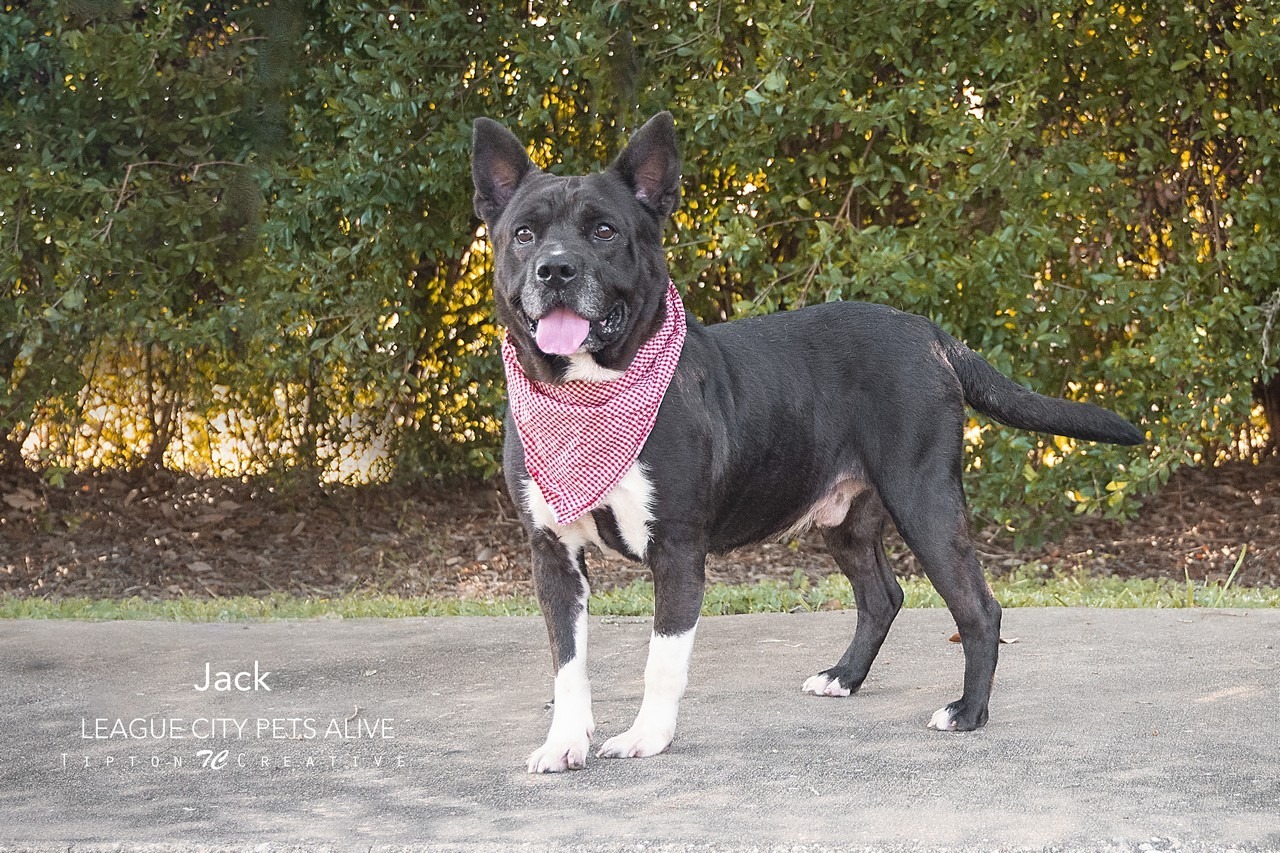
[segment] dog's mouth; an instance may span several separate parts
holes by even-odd
[[[619,300],[614,305],[610,311],[599,324],[598,335],[606,342],[612,342],[623,330],[626,321],[627,307],[625,301]]]
[[[590,351],[598,350],[614,342],[624,331],[627,315],[627,305],[619,299],[602,319],[593,321],[583,317],[569,308],[562,306],[555,308],[539,319],[526,316],[529,331],[539,349],[546,354],[568,356],[576,353],[583,349]]]
[[[535,341],[540,350],[551,355],[571,355],[580,349],[591,333],[591,322],[565,307],[557,307],[536,322],[534,332]]]

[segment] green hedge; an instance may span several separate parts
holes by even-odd
[[[56,1],[44,6],[4,2],[0,25],[0,445],[6,458],[49,469],[165,465],[208,475],[283,472],[308,479],[493,474],[502,395],[488,291],[488,254],[470,209],[469,128],[475,115],[497,116],[527,140],[535,160],[566,172],[596,167],[653,111],[673,110],[685,155],[685,199],[670,240],[673,270],[691,308],[709,322],[829,299],[871,299],[930,316],[1012,376],[1044,392],[1100,402],[1143,422],[1153,441],[1139,452],[1042,439],[975,420],[969,432],[975,512],[1015,528],[1089,507],[1124,513],[1179,465],[1257,452],[1251,383],[1275,370],[1280,327],[1263,364],[1264,330],[1276,313],[1280,230],[1280,10],[1263,3],[988,2],[580,3],[208,3]]]

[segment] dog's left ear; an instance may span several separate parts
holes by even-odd
[[[472,168],[475,191],[473,201],[476,212],[491,229],[515,193],[521,181],[531,172],[539,171],[528,156],[521,141],[500,123],[487,118],[477,118],[473,125]]]
[[[681,167],[672,114],[664,111],[654,116],[634,134],[611,168],[631,187],[637,199],[660,218],[668,217],[679,205],[680,194]]]

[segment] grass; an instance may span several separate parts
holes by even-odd
[[[77,598],[52,600],[0,595],[0,619],[152,620],[196,622],[244,622],[292,619],[439,616],[498,616],[539,614],[536,601],[527,595],[485,600],[434,598],[406,598],[372,594],[355,594],[334,598],[305,598],[285,596],[157,600],[137,598],[110,600]],[[1078,606],[1111,608],[1280,607],[1280,589],[1231,587],[1234,574],[1224,583],[1097,577],[1085,574],[1053,574],[1027,569],[991,583],[996,596],[1004,607]],[[813,584],[799,571],[790,581],[764,581],[749,585],[712,585],[706,590],[703,615],[809,611],[853,608],[853,594],[844,576],[832,575]],[[594,615],[650,616],[653,610],[653,584],[637,581],[626,587],[593,594],[590,609]],[[941,599],[924,578],[902,579],[907,608],[943,607]]]

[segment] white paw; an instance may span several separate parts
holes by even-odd
[[[837,678],[833,678],[824,674],[819,674],[806,679],[802,687],[803,692],[819,696],[844,697],[851,695],[851,690],[842,686]]]
[[[597,756],[607,758],[624,758],[649,757],[665,752],[674,737],[674,726],[647,726],[635,725],[629,730],[606,741],[599,751]]]
[[[927,727],[930,729],[941,731],[954,731],[956,728],[955,720],[949,707],[945,707],[936,711],[932,716]]]
[[[591,731],[585,731],[576,736],[558,736],[554,733],[550,734],[545,744],[530,755],[527,764],[528,773],[554,773],[582,769],[585,765],[590,746]]]

